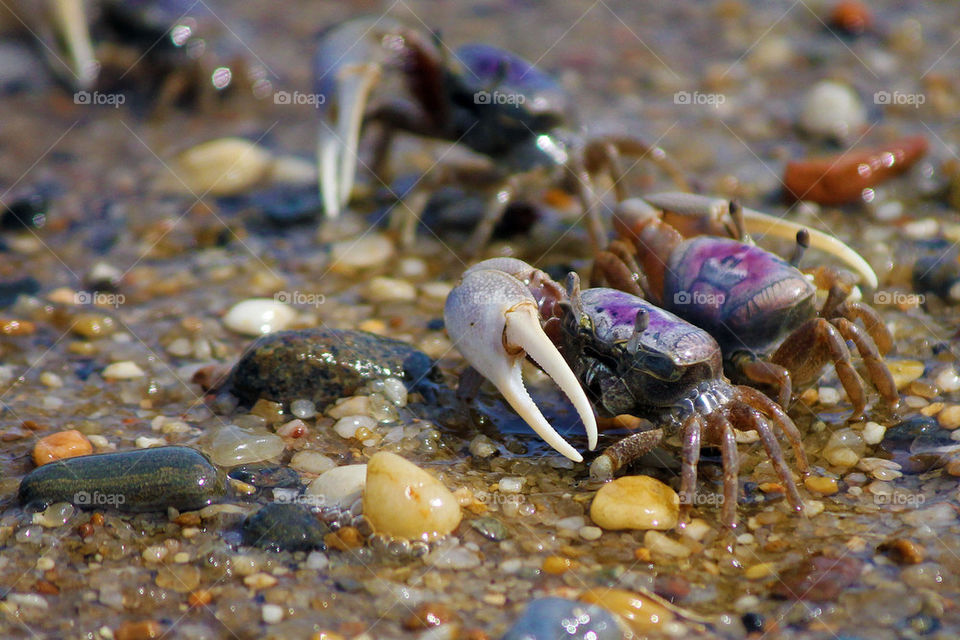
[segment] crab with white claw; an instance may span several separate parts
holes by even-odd
[[[630,134],[587,138],[569,129],[573,101],[555,79],[513,53],[485,44],[467,44],[451,52],[436,34],[387,17],[354,19],[330,27],[321,34],[314,63],[317,92],[324,97],[318,143],[319,184],[327,218],[336,218],[350,200],[357,172],[359,140],[365,124],[378,124],[380,137],[376,140],[370,170],[379,180],[388,183],[384,170],[391,142],[398,131],[461,145],[493,161],[484,182],[498,185],[482,220],[478,222],[468,245],[475,252],[486,246],[497,222],[525,183],[558,178],[570,186],[584,205],[594,249],[602,249],[602,230],[594,203],[591,175],[618,163],[619,154],[646,157],[661,167],[679,188],[687,188],[684,176],[659,147],[649,145]],[[415,214],[393,224],[402,227],[402,238],[409,244],[414,228]],[[475,164],[469,174],[471,180],[480,182]],[[395,207],[396,213],[409,213],[407,207]]]
[[[484,261],[468,269],[447,298],[444,315],[446,327],[458,350],[480,374],[492,382],[521,417],[557,451],[577,462],[583,457],[550,426],[524,388],[520,364],[527,354],[542,367],[572,401],[586,429],[590,450],[597,442],[597,426],[593,406],[606,415],[633,414],[653,421],[646,428],[610,446],[591,465],[591,476],[604,480],[660,443],[667,434],[679,433],[682,440],[681,506],[684,520],[692,506],[701,444],[716,444],[722,449],[724,503],[721,516],[725,525],[735,528],[739,463],[733,426],[756,431],[784,487],[791,508],[799,512],[803,503],[770,423],[777,425],[791,443],[800,472],[807,473],[808,465],[798,429],[780,406],[752,387],[731,385],[723,376],[721,348],[708,333],[634,295],[612,289],[595,288],[581,291],[576,274],[569,275],[566,291],[543,272],[517,259],[501,258]]]

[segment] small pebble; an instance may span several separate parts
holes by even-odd
[[[685,558],[690,556],[692,552],[690,548],[682,544],[655,530],[648,530],[644,536],[644,546],[652,552],[666,555],[678,558]]]
[[[406,281],[398,279],[385,277],[375,277],[369,281],[365,289],[365,298],[371,302],[413,302],[416,298],[416,289],[413,285]]]
[[[185,189],[198,198],[204,195],[217,196],[227,196],[241,194],[253,187],[268,175],[273,164],[272,154],[264,148],[245,139],[234,137],[224,137],[203,142],[179,154],[170,164],[175,178],[164,175],[163,186],[167,190],[181,191]]]
[[[264,549],[279,551],[309,551],[324,548],[324,537],[330,529],[318,519],[306,505],[293,503],[269,503],[245,520],[243,526],[243,536],[244,544]]]
[[[331,247],[331,269],[341,273],[351,273],[356,270],[367,269],[379,266],[387,262],[394,254],[393,244],[385,236],[375,233],[369,233],[357,239],[346,240],[334,243]]]
[[[146,376],[144,371],[135,363],[131,361],[121,361],[108,365],[102,372],[103,379],[112,380],[132,379]]]
[[[344,509],[349,508],[356,500],[360,498],[365,487],[367,474],[367,465],[363,464],[345,465],[328,470],[316,478],[309,486],[306,493],[313,497],[318,506],[333,507]]]
[[[499,480],[498,485],[498,489],[501,493],[512,494],[516,494],[521,491],[526,478],[521,477],[504,477]]]
[[[887,428],[877,422],[869,421],[866,424],[861,434],[864,442],[869,445],[874,445],[880,443],[883,439]]]
[[[93,450],[91,442],[77,430],[68,430],[54,433],[39,439],[35,444],[32,455],[34,462],[38,467],[57,460],[92,454]]]
[[[363,511],[377,532],[408,539],[434,540],[450,533],[459,525],[461,513],[457,498],[434,476],[399,456],[388,452],[379,452],[370,458],[367,467],[367,476],[363,499]]]
[[[806,488],[812,492],[827,496],[835,494],[839,489],[836,479],[817,476],[808,476],[804,481]]]
[[[221,466],[233,466],[265,461],[274,459],[283,453],[285,446],[282,438],[274,433],[265,430],[255,429],[246,429],[236,425],[226,425],[216,430],[210,439],[207,450],[213,462]]]
[[[616,588],[594,588],[583,593],[580,597],[582,601],[600,606],[620,616],[638,637],[644,637],[659,636],[664,633],[666,627],[677,620],[676,614],[645,594]]]
[[[291,459],[289,464],[291,468],[299,472],[319,475],[336,467],[336,462],[327,456],[314,451],[298,451]]]
[[[902,390],[908,385],[922,376],[925,368],[922,362],[915,360],[887,360],[886,363],[891,373],[898,390]]]
[[[827,406],[836,405],[840,400],[840,394],[838,390],[830,387],[820,387],[818,390],[818,396],[820,404]]]
[[[127,622],[123,623],[112,632],[113,640],[151,640],[162,638],[166,631],[166,627],[158,621],[148,620],[149,621]]]
[[[589,541],[593,541],[599,539],[602,535],[603,532],[601,528],[594,526],[583,526],[578,531],[579,536],[583,539]]]
[[[250,298],[237,303],[229,309],[223,318],[224,326],[237,333],[249,336],[259,336],[287,329],[297,317],[297,311],[292,307],[275,299],[265,298]]]
[[[948,405],[937,414],[938,423],[945,429],[952,430],[957,429],[960,425],[960,405]]]
[[[775,564],[768,562],[751,565],[744,573],[744,577],[749,580],[757,580],[764,579],[774,574],[775,568]]]
[[[630,529],[670,529],[677,525],[679,514],[679,497],[673,489],[653,478],[646,476],[625,476],[606,483],[595,495],[590,510],[590,518],[598,526],[607,530]]]
[[[544,559],[542,566],[542,569],[545,573],[553,575],[559,575],[564,573],[575,567],[577,563],[573,560],[564,557],[551,555]]]
[[[950,366],[945,368],[936,375],[934,382],[941,392],[948,393],[960,390],[960,377],[954,367]]]
[[[618,625],[613,613],[602,607],[557,597],[549,597],[532,600],[528,603],[522,615],[513,624],[500,640],[555,640],[560,637],[566,640],[622,640],[624,636]]]
[[[363,395],[353,396],[341,400],[327,410],[327,416],[338,420],[350,416],[364,416],[369,415],[369,396]]]
[[[924,550],[922,546],[911,540],[903,538],[899,538],[894,540],[882,543],[878,548],[878,550],[888,555],[895,563],[902,565],[914,565],[922,563],[925,557]]]
[[[275,604],[264,604],[262,607],[262,618],[264,623],[269,624],[276,624],[283,620],[284,614],[284,608]]]
[[[362,428],[368,433],[372,432],[376,427],[376,421],[371,417],[364,415],[355,415],[342,418],[336,422],[333,429],[341,438],[350,439],[357,437],[357,432]]]
[[[847,84],[826,80],[817,83],[807,92],[799,118],[801,126],[808,132],[823,137],[844,140],[856,135],[866,122],[866,110],[857,92]]]
[[[307,399],[297,399],[290,403],[290,410],[291,414],[298,418],[305,420],[315,417],[317,414],[315,403]]]

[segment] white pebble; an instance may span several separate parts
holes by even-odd
[[[869,445],[873,445],[877,444],[883,440],[885,434],[886,428],[878,423],[870,421],[871,422],[867,422],[862,432],[862,437],[865,443]]]
[[[318,505],[328,507],[349,508],[361,495],[366,484],[367,465],[363,464],[339,466],[323,473],[308,486],[306,493],[314,497]]]
[[[266,298],[251,298],[239,302],[229,309],[223,319],[223,324],[229,329],[242,335],[255,336],[263,335],[288,328],[296,317],[297,313],[295,309],[284,303],[274,299]]]
[[[334,243],[331,248],[331,268],[338,270],[350,270],[370,268],[383,264],[393,256],[394,248],[389,239],[382,235],[370,233],[357,239],[352,239]]]
[[[683,544],[672,539],[666,535],[658,531],[650,529],[644,534],[644,546],[648,548],[652,552],[680,558],[685,558],[691,555],[691,549]]]
[[[289,466],[299,472],[314,474],[320,474],[337,466],[334,460],[318,452],[312,451],[298,451],[290,460]]]
[[[145,376],[144,371],[135,363],[131,361],[121,361],[109,365],[103,370],[102,375],[105,379],[114,379],[118,380],[125,379],[131,379]]]
[[[313,551],[307,556],[305,564],[306,568],[315,571],[322,571],[329,565],[329,559],[323,552],[317,551]]]
[[[264,604],[262,607],[262,618],[265,624],[274,624],[283,620],[284,615],[284,611],[281,606],[273,604]]]
[[[59,388],[63,386],[63,382],[60,376],[52,372],[43,372],[39,377],[39,381],[44,385],[51,388]]]
[[[956,371],[952,366],[946,368],[937,374],[935,381],[936,386],[943,392],[951,392],[960,390],[960,376],[958,376]]]
[[[558,520],[555,524],[557,529],[563,529],[573,531],[577,531],[585,525],[585,518],[581,516],[572,516]]]
[[[296,417],[302,419],[307,419],[315,417],[317,413],[315,404],[313,401],[306,399],[298,399],[291,402],[290,407],[291,413]]]
[[[405,406],[407,402],[407,389],[404,383],[400,380],[396,378],[388,378],[383,381],[383,394],[390,402],[399,407]]]
[[[866,122],[866,110],[860,98],[854,89],[847,84],[831,81],[821,81],[814,85],[807,94],[800,116],[800,124],[808,132],[815,135],[830,138],[845,139],[857,133]]]
[[[933,218],[924,218],[924,219],[913,221],[903,226],[903,232],[909,237],[915,239],[922,239],[931,238],[937,234],[939,230],[939,222]]]
[[[416,299],[416,290],[414,286],[408,282],[394,278],[380,277],[375,277],[366,285],[365,294],[366,299],[372,302],[409,302]]]
[[[364,415],[369,415],[369,397],[364,395],[343,399],[327,410],[327,414],[332,418],[339,419],[351,416]]]
[[[190,340],[186,338],[177,338],[167,346],[167,353],[176,357],[188,357],[193,351],[193,346]]]
[[[167,440],[162,437],[154,437],[143,436],[136,438],[135,443],[138,448],[144,449],[154,447],[164,446],[168,444]]]
[[[593,526],[582,526],[578,532],[581,538],[588,541],[596,540],[600,538],[603,532],[599,527]]]
[[[836,405],[840,400],[840,395],[838,390],[830,387],[820,387],[818,390],[818,396],[820,404],[827,406]]]
[[[354,415],[341,418],[334,426],[334,431],[343,438],[347,439],[354,438],[357,431],[361,426],[371,431],[376,427],[376,423],[371,417],[364,415]]]
[[[407,257],[399,261],[397,272],[401,276],[409,278],[418,278],[427,275],[428,271],[427,263],[423,259],[412,257]]]
[[[421,292],[426,298],[438,301],[444,301],[454,286],[452,284],[445,282],[430,282],[421,285]]]
[[[489,437],[479,433],[469,444],[469,451],[472,456],[480,458],[484,458],[492,456],[497,451],[496,447]]]
[[[526,479],[522,477],[506,477],[500,479],[498,483],[498,488],[501,493],[515,494],[520,492]]]

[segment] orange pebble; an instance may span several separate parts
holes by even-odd
[[[545,573],[556,575],[560,575],[573,568],[577,565],[576,561],[559,556],[549,556],[544,560],[542,568]]]
[[[51,434],[38,440],[33,451],[33,459],[37,466],[41,466],[57,460],[91,454],[93,450],[92,446],[88,439],[77,430],[68,430]]]
[[[204,606],[210,603],[214,597],[209,589],[200,589],[190,593],[188,597],[188,602],[189,606],[195,608]]]
[[[146,621],[132,622],[127,622],[118,627],[114,633],[115,640],[150,640],[161,637],[165,632],[164,625],[157,621],[151,620]]]
[[[860,35],[872,27],[873,19],[869,7],[864,3],[857,0],[841,0],[834,7],[830,17],[830,25],[850,35]]]

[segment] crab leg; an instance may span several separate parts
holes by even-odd
[[[868,287],[877,288],[878,280],[873,268],[853,249],[835,237],[812,228],[805,227],[794,222],[743,207],[741,211],[746,232],[773,236],[795,241],[798,231],[806,229],[809,234],[810,246],[835,256],[859,273]],[[694,215],[706,217],[710,221],[727,226],[722,220],[728,219],[730,214],[730,201],[722,199],[688,193],[669,192],[644,196],[644,200],[662,210],[682,215]]]
[[[584,459],[548,422],[527,392],[522,377],[522,362],[528,354],[555,382],[572,402],[584,425],[590,450],[595,448],[598,436],[595,416],[586,395],[569,366],[544,332],[540,324],[538,304],[527,286],[516,277],[498,269],[484,268],[485,263],[481,263],[466,272],[460,284],[452,290],[447,299],[444,314],[446,328],[457,348],[478,372],[493,383],[507,401],[535,432],[557,451],[578,463]]]

